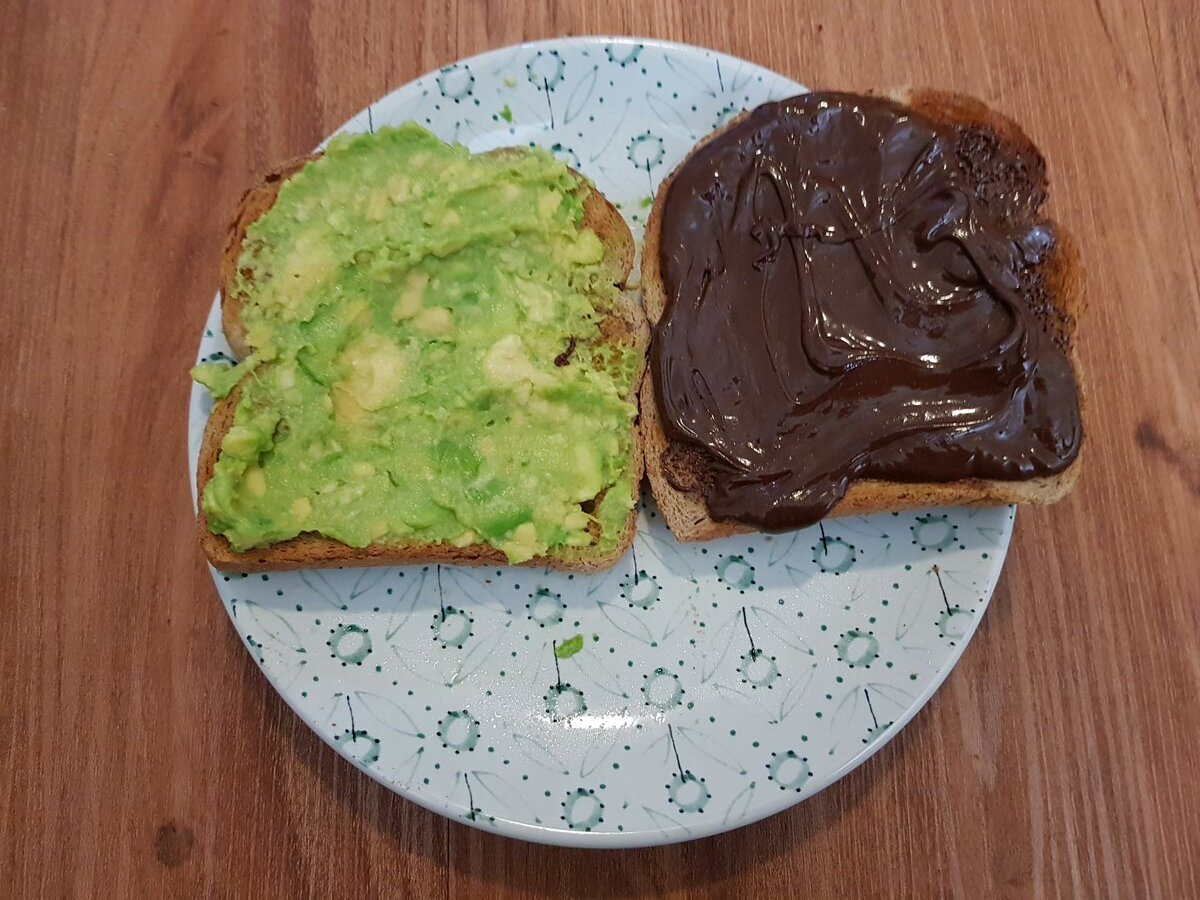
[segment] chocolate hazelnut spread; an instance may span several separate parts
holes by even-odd
[[[673,449],[689,460],[702,459],[701,487],[712,518],[746,522],[767,531],[810,525],[831,511],[854,479],[924,482],[1025,479],[1062,472],[1076,456],[1083,436],[1077,387],[1062,335],[1055,334],[1041,270],[1056,246],[1053,228],[1037,213],[1044,199],[1044,162],[1033,152],[1018,154],[986,129],[944,125],[886,99],[836,93],[814,93],[763,105],[693,154],[674,175],[662,211],[659,266],[667,301],[652,344],[651,369],[660,416]]]

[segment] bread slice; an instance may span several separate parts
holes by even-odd
[[[222,571],[251,572],[330,567],[426,564],[436,563],[475,566],[509,565],[505,553],[483,542],[458,548],[446,542],[426,543],[406,542],[382,543],[356,548],[315,533],[304,533],[283,542],[238,553],[223,536],[210,532],[203,509],[198,512],[199,541],[211,565]],[[246,298],[235,289],[238,264],[248,227],[272,207],[282,185],[316,156],[306,156],[286,163],[243,196],[229,230],[220,265],[222,325],[227,341],[238,360],[252,352],[240,314]],[[604,266],[610,271],[613,283],[623,289],[632,268],[636,248],[630,230],[616,208],[586,179],[583,187],[583,227],[592,229],[605,247]],[[602,554],[592,547],[561,548],[550,554],[535,557],[519,565],[587,573],[608,569],[626,553],[633,540],[636,524],[636,507],[643,475],[643,454],[636,420],[630,461],[634,503],[615,548]],[[625,292],[600,323],[601,341],[633,349],[641,362],[634,379],[634,393],[628,399],[636,403],[649,337],[648,324],[637,300]],[[232,425],[241,391],[239,386],[215,404],[203,436],[197,471],[197,487],[200,497],[213,474],[222,440]],[[518,149],[505,149],[494,153],[524,153]]]
[[[871,479],[852,481],[831,516],[843,516],[944,506],[983,506],[1054,503],[1070,492],[1080,473],[1082,453],[1065,470],[1055,475],[1022,480],[971,479],[941,483],[905,483]],[[709,513],[701,488],[707,464],[702,451],[686,449],[668,456],[669,442],[661,424],[652,377],[645,377],[641,391],[640,420],[647,475],[659,509],[676,539],[687,542],[709,540],[757,530],[740,522],[714,520]],[[1079,387],[1081,407],[1084,401],[1082,375],[1074,340],[1077,323],[1085,308],[1085,282],[1075,243],[1062,227],[1055,224],[1056,246],[1041,272],[1053,309],[1049,326],[1065,348]],[[992,133],[1002,144],[1040,159],[1035,146],[1016,123],[972,97],[928,89],[902,89],[886,95],[941,124],[978,127]],[[642,258],[641,281],[645,311],[653,326],[662,317],[667,300],[659,269],[661,226],[665,199],[674,175],[663,180],[648,218]],[[743,120],[745,113],[701,141],[692,153]],[[668,465],[676,483],[696,487],[681,491],[667,477]],[[1044,171],[1032,176],[1045,185]]]

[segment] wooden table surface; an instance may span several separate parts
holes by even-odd
[[[408,896],[421,898],[592,895],[1200,897],[1200,283],[1200,31],[1193,3],[1111,0],[888,3],[869,10],[839,0],[718,2],[433,2],[198,0],[154,3],[8,2],[0,4],[0,131],[9,146],[0,174],[0,859],[0,895],[61,897]],[[1056,508],[1021,512],[1002,580],[981,628],[949,682],[908,728],[858,771],[805,804],[747,829],[682,846],[620,853],[558,850],[522,844],[451,823],[391,794],[335,755],[286,708],[235,638],[195,544],[185,459],[186,375],[214,289],[223,228],[235,198],[271,164],[302,152],[367,102],[431,68],[492,47],[550,35],[616,32],[674,38],[743,56],[812,85],[858,89],[913,83],[971,92],[1021,120],[1051,161],[1053,211],[1078,234],[1091,282],[1081,351],[1091,381],[1085,475],[1077,493]]]

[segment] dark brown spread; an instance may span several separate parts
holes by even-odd
[[[1043,160],[1033,151],[1015,151],[986,129],[948,126],[884,99],[836,93],[814,93],[762,106],[694,154],[674,175],[662,213],[659,266],[667,301],[651,350],[657,404],[670,445],[665,471],[678,488],[702,490],[711,516],[777,531],[812,524],[831,510],[854,478],[912,482],[1031,478],[1063,471],[1077,455],[1082,435],[1077,386],[1042,278],[1056,238],[1038,211],[1045,198]]]

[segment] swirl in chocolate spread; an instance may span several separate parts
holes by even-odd
[[[711,515],[777,531],[812,524],[831,510],[854,478],[933,483],[968,479],[1023,479],[1060,472],[1076,457],[1082,436],[1078,394],[1070,363],[1048,326],[1040,268],[1055,246],[1052,230],[1037,214],[1044,197],[1041,157],[1018,155],[987,131],[943,125],[885,99],[834,93],[814,93],[762,106],[692,155],[673,176],[662,213],[659,265],[668,304],[655,330],[651,365],[660,415],[673,448],[703,463],[699,483]]]

